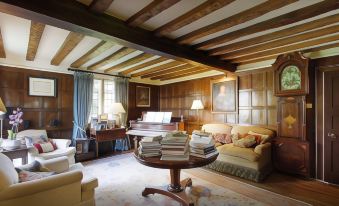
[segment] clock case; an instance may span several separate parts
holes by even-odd
[[[293,53],[280,55],[272,66],[274,69],[274,78],[275,92],[275,96],[281,97],[284,96],[291,96],[304,95],[308,94],[309,90],[308,83],[308,73],[309,59],[302,56],[303,55],[299,52],[295,52]],[[294,65],[300,70],[301,76],[301,87],[300,89],[288,90],[282,90],[281,85],[281,76],[284,69],[285,68],[290,65]]]
[[[310,177],[311,170],[310,157],[311,152],[310,149],[311,145],[310,144],[309,138],[306,133],[306,96],[309,92],[309,83],[308,74],[309,60],[301,55],[299,52],[281,55],[277,58],[276,62],[272,65],[274,69],[274,75],[275,95],[278,96],[277,101],[277,137],[272,142],[272,150],[273,164],[277,170],[291,174],[300,175],[304,177]],[[281,85],[281,78],[280,78],[284,68],[290,65],[294,65],[299,68],[301,75],[301,89],[293,90],[281,90],[280,83]],[[291,123],[290,119],[294,120]]]

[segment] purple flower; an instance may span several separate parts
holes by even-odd
[[[22,108],[18,108],[15,110],[13,110],[12,115],[9,115],[9,120],[10,118],[9,124],[13,125],[12,126],[12,130],[13,130],[15,126],[17,128],[19,124],[21,124],[23,122],[22,115],[23,117],[23,113],[21,109]]]

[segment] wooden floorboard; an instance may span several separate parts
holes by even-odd
[[[254,186],[281,195],[289,197],[293,199],[299,200],[312,205],[319,206],[334,206],[339,205],[339,186],[331,185],[314,180],[307,180],[279,173],[273,173],[262,183],[257,183],[233,176],[209,171],[204,169],[192,169],[190,170],[184,170],[184,172],[188,173],[223,187],[229,188],[234,191],[240,193],[257,200],[266,202],[267,204],[280,205],[296,205],[291,202],[288,204],[283,203],[279,203],[279,197],[274,194],[264,193],[268,195],[262,196],[263,193],[258,188],[258,192],[250,186]]]

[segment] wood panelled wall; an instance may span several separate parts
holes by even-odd
[[[138,118],[140,118],[143,111],[158,111],[160,110],[159,103],[159,86],[130,82],[129,85],[129,97],[128,95],[129,100],[128,117],[128,121],[131,120],[135,120]],[[136,86],[141,86],[150,87],[150,96],[151,98],[150,107],[137,107],[136,104]]]
[[[265,70],[242,74],[238,78],[239,89],[238,93],[239,99],[239,110],[238,114],[230,113],[211,113],[211,80],[215,80],[223,78],[222,76],[204,78],[160,86],[160,110],[173,112],[172,116],[178,117],[183,114],[186,124],[186,130],[190,132],[195,129],[199,129],[202,124],[214,122],[221,123],[235,123],[260,125],[275,128],[276,126],[276,100],[273,89],[273,73],[272,69],[265,69]],[[197,116],[197,111],[190,109],[194,99],[201,99],[205,107],[203,111],[199,111]]]
[[[17,68],[13,67],[0,66],[0,95],[6,107],[10,109],[11,108],[19,107],[23,108],[24,116],[23,114],[23,119],[30,122],[29,128],[36,129],[47,129],[50,138],[71,138],[72,131],[73,111],[73,76],[71,75],[48,72]],[[37,77],[57,78],[57,97],[40,97],[28,96],[28,76]],[[57,127],[51,127],[50,124],[51,120],[59,120],[61,124]],[[4,130],[9,129],[8,118],[4,122]],[[19,130],[23,129],[22,124]],[[7,132],[3,133],[7,135]]]

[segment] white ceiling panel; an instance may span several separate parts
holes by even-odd
[[[133,15],[153,1],[151,0],[114,0],[112,4],[110,6],[106,11],[106,13],[120,19],[125,21],[126,20]]]

